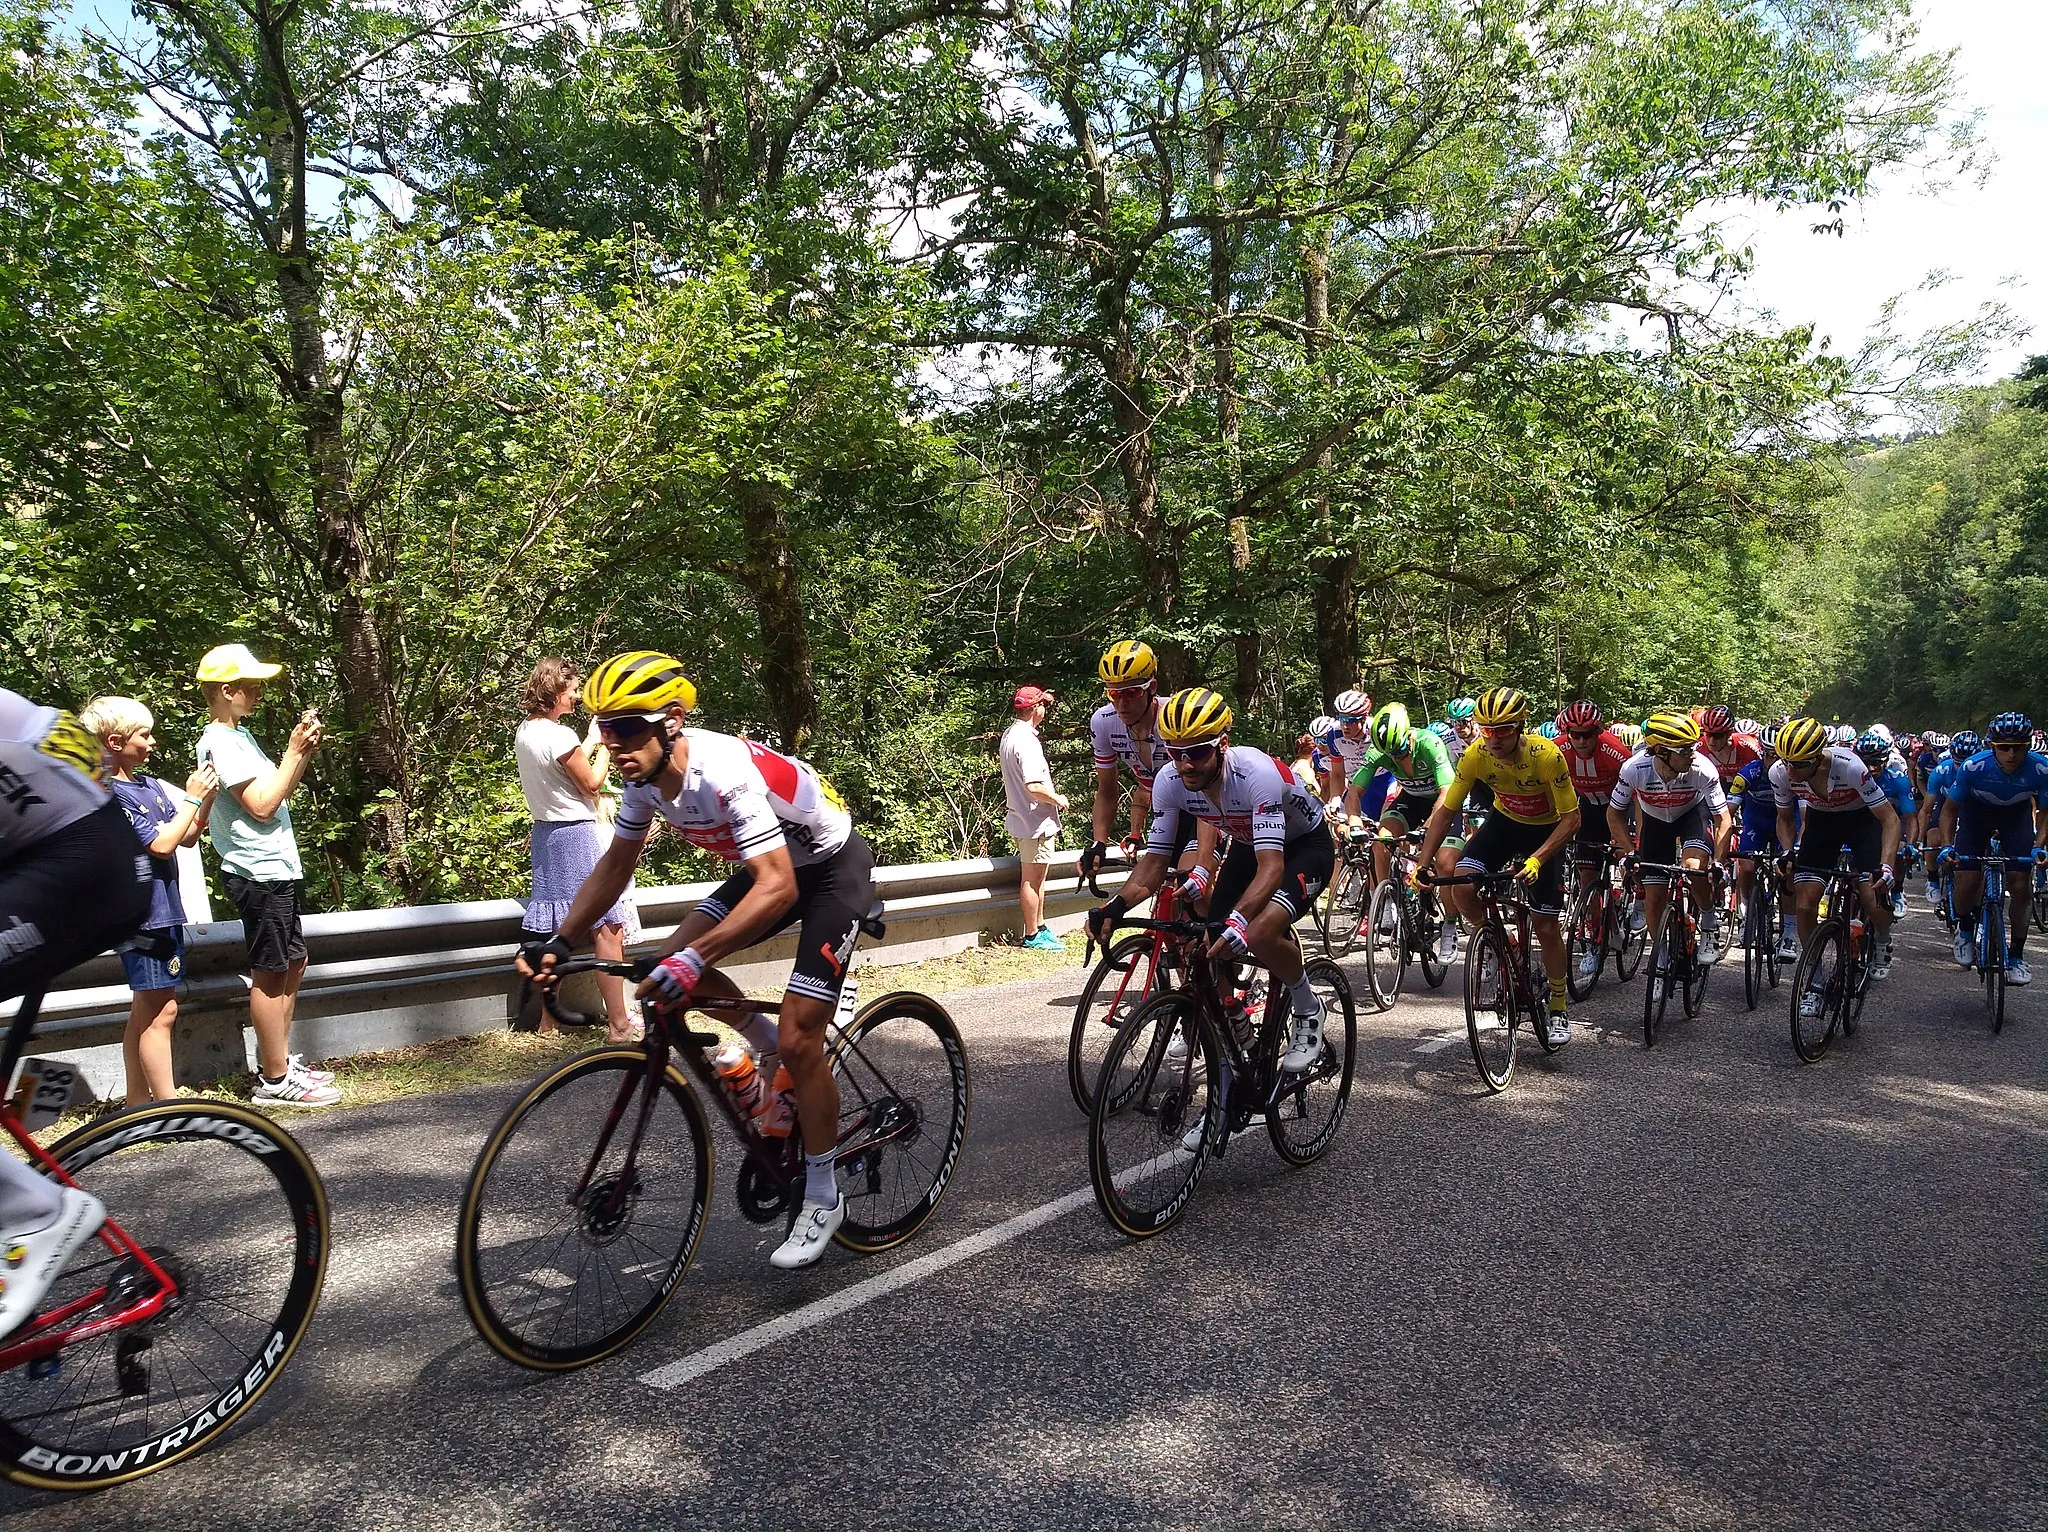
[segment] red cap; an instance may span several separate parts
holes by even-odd
[[[1013,697],[1013,708],[1024,708],[1034,706],[1042,702],[1049,704],[1055,700],[1054,694],[1035,685],[1027,684],[1017,689]]]

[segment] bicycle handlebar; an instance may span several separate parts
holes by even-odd
[[[611,961],[592,956],[579,956],[559,960],[549,972],[556,981],[588,972],[630,979],[637,983],[647,978],[658,964],[658,958],[648,955],[628,961]],[[772,1016],[781,1010],[781,1002],[711,994],[693,995],[677,1014],[693,1009],[705,1012],[759,1011]],[[523,975],[517,1010],[523,1014],[528,998],[538,988],[542,1012],[561,1025],[596,1025],[594,1017],[574,1022],[555,1005],[554,985],[540,986],[535,977]],[[709,1042],[717,1040],[714,1034],[689,1033],[691,1041]]]

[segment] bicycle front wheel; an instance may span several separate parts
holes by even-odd
[[[1389,879],[1379,884],[1373,891],[1365,924],[1367,969],[1370,993],[1376,1008],[1382,1011],[1391,1009],[1397,999],[1409,958],[1408,930],[1403,905],[1403,890]]]
[[[1596,880],[1583,885],[1574,898],[1567,914],[1566,976],[1569,996],[1575,1003],[1585,1000],[1597,986],[1603,964],[1604,912],[1603,885]]]
[[[1643,1034],[1646,1047],[1654,1046],[1662,1028],[1675,975],[1678,971],[1681,924],[1677,899],[1675,895],[1666,902],[1658,924],[1655,943],[1651,949],[1643,997]]]
[[[1371,885],[1371,867],[1369,861],[1344,856],[1340,861],[1335,879],[1318,909],[1317,921],[1325,952],[1331,958],[1341,958],[1353,950],[1360,938]]]
[[[501,1118],[472,1167],[458,1215],[456,1256],[461,1297],[480,1335],[506,1359],[541,1371],[584,1366],[620,1350],[651,1323],[677,1287],[704,1229],[713,1171],[712,1147],[697,1096],[672,1066],[647,1096],[647,1054],[638,1046],[618,1046],[583,1054],[533,1082]]]
[[[239,1103],[197,1099],[154,1103],[118,1112],[67,1135],[50,1152],[71,1178],[107,1205],[108,1217],[174,1281],[174,1295],[156,1317],[115,1326],[0,1374],[0,1471],[17,1484],[52,1490],[96,1490],[154,1471],[196,1453],[249,1413],[293,1355],[311,1320],[324,1281],[329,1249],[329,1214],[321,1181],[301,1147],[268,1118]],[[38,1306],[39,1317],[79,1306],[52,1330],[84,1330],[131,1310],[161,1289],[146,1267],[103,1236],[75,1255]],[[25,1340],[34,1320],[8,1338]]]
[[[832,1045],[830,1060],[840,1092],[840,1134],[836,1153],[842,1196],[847,1199],[847,1215],[835,1239],[848,1249],[868,1253],[884,1250],[910,1237],[937,1208],[959,1164],[970,1114],[971,1090],[964,1043],[949,1013],[935,1000],[916,992],[895,992],[871,1001]]]
[[[1823,1057],[1840,1022],[1846,998],[1849,935],[1844,922],[1823,920],[1808,938],[1794,971],[1791,1002],[1792,1040],[1797,1054],[1803,1062],[1813,1063]]]
[[[1516,1059],[1518,1029],[1513,979],[1508,953],[1497,931],[1483,926],[1472,934],[1466,957],[1465,1005],[1470,1049],[1476,1065],[1490,1092],[1504,1091],[1512,1080]]]
[[[1296,1166],[1310,1164],[1325,1152],[1345,1118],[1355,1065],[1356,1027],[1355,1002],[1347,980],[1335,963],[1323,958],[1308,961],[1304,974],[1324,1008],[1323,1044],[1320,1059],[1302,1074],[1285,1078],[1267,1117],[1270,1140],[1283,1159]]]
[[[1141,932],[1122,937],[1103,955],[1084,986],[1071,1027],[1068,1054],[1068,1076],[1071,1096],[1084,1115],[1092,1111],[1094,1085],[1107,1046],[1124,1020],[1163,986],[1166,965],[1159,960],[1161,945],[1154,935]]]
[[[1638,930],[1635,917],[1642,909],[1641,895],[1638,891],[1633,898],[1624,898],[1612,902],[1610,918],[1615,935],[1615,966],[1618,979],[1623,982],[1633,979],[1639,968],[1649,944],[1647,924]]]
[[[1744,953],[1744,988],[1746,1009],[1754,1011],[1760,1002],[1767,980],[1765,940],[1775,943],[1775,933],[1771,928],[1768,911],[1761,893],[1760,878],[1754,887],[1744,917],[1743,947]]]
[[[1090,1126],[1089,1167],[1097,1203],[1114,1227],[1132,1238],[1147,1238],[1163,1232],[1178,1219],[1200,1181],[1212,1149],[1224,1132],[1221,1041],[1203,1021],[1198,1003],[1185,993],[1169,992],[1154,998],[1129,1018],[1110,1045],[1099,1080]]]

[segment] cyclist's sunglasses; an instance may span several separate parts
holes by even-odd
[[[1592,741],[1597,739],[1602,731],[1597,728],[1590,729],[1571,729],[1566,731],[1568,738],[1577,741]]]
[[[657,728],[666,717],[664,712],[643,715],[631,714],[597,718],[599,736],[609,744],[632,746],[639,743]]]
[[[1216,755],[1218,747],[1214,742],[1188,747],[1167,747],[1166,754],[1177,764],[1200,766],[1206,763]]]
[[[1990,748],[1995,751],[2024,751],[2029,747],[2026,741],[1992,741]]]
[[[1789,760],[1785,762],[1789,773],[1802,777],[1815,776],[1821,765],[1821,758],[1815,757],[1802,760]]]
[[[1651,747],[1650,754],[1667,761],[1676,761],[1688,758],[1694,754],[1691,746],[1664,746],[1660,747]]]
[[[1492,726],[1480,726],[1480,732],[1491,739],[1504,739],[1517,736],[1523,731],[1520,723],[1506,723]]]
[[[1731,729],[1707,730],[1707,737],[1717,740],[1725,740],[1731,738],[1734,731]]]
[[[1113,700],[1126,697],[1143,695],[1153,686],[1150,681],[1105,688],[1106,695]]]

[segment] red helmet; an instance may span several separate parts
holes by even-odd
[[[1560,713],[1557,720],[1558,726],[1564,731],[1595,729],[1601,727],[1603,721],[1599,706],[1590,700],[1580,700],[1566,706]]]
[[[1703,709],[1698,718],[1702,733],[1709,734],[1732,731],[1734,722],[1731,710],[1725,705],[1712,705]]]

